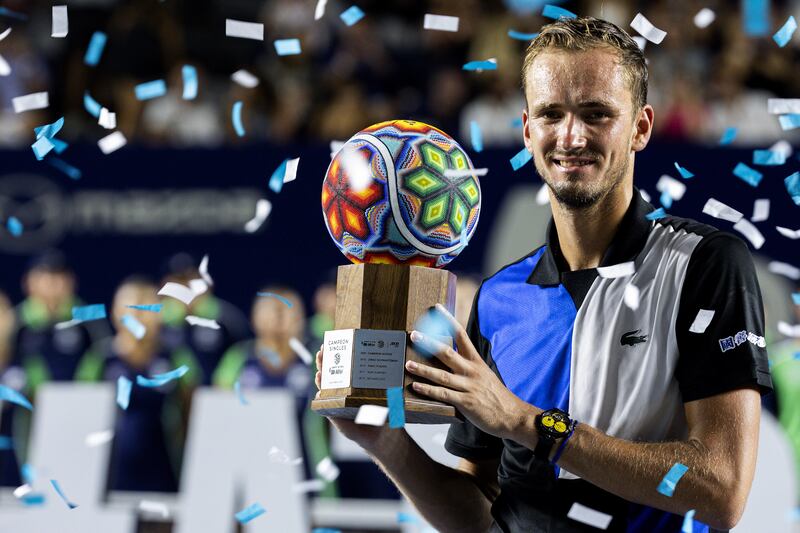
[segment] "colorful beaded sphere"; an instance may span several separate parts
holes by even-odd
[[[455,140],[440,130],[424,123],[406,120],[395,120],[376,124],[354,135],[334,156],[328,168],[322,187],[322,205],[325,222],[330,235],[343,254],[354,263],[400,263],[440,268],[447,264],[465,247],[475,230],[479,216],[481,196],[478,178],[468,171],[475,170],[467,154]],[[366,182],[354,175],[367,173]]]

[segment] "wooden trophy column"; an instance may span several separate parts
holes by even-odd
[[[359,330],[385,330],[397,337],[397,332],[403,332],[405,337],[404,361],[413,360],[441,368],[445,368],[435,357],[429,358],[417,353],[408,337],[418,319],[438,302],[453,313],[455,301],[455,275],[444,270],[417,266],[373,264],[356,264],[337,267],[337,298],[335,318],[335,330],[356,330],[355,334],[372,334],[372,331],[359,332]],[[312,403],[312,409],[322,415],[353,419],[362,404],[386,405],[386,387],[372,388],[354,387],[351,377],[345,386],[320,390]],[[398,362],[390,366],[390,379],[404,386],[405,414],[407,423],[452,423],[458,415],[454,407],[415,394],[410,385],[417,378],[408,374]],[[328,358],[336,355],[324,349],[322,370],[328,371],[332,363]],[[349,363],[348,375],[356,376],[357,356],[353,355]],[[337,354],[336,365],[341,360]]]

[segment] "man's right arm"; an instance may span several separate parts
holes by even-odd
[[[462,459],[458,469],[447,467],[431,459],[404,430],[384,429],[375,441],[364,446],[369,454],[419,512],[433,527],[442,532],[485,532],[490,528],[493,519],[490,512],[492,501],[497,493],[497,460],[475,463]]]

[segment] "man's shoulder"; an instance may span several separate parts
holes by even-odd
[[[530,269],[527,274],[535,267],[541,252],[546,248],[546,244],[542,244],[527,254],[513,261],[506,264],[498,269],[492,274],[484,278],[481,284],[482,287],[508,275],[515,271]],[[525,279],[528,279],[526,274]]]
[[[671,229],[678,240],[688,238],[697,241],[692,254],[693,259],[703,258],[717,261],[729,258],[741,258],[742,253],[749,254],[749,250],[745,242],[735,234],[720,229],[712,225],[700,222],[690,218],[668,215],[655,221],[654,229],[660,228]]]

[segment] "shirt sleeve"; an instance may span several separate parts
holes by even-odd
[[[455,455],[470,460],[481,460],[499,457],[503,449],[503,443],[502,439],[484,432],[465,419],[451,424],[445,444],[446,450]],[[496,373],[496,369],[491,359],[489,344],[480,332],[477,303],[480,296],[480,289],[475,297],[466,329],[470,339],[484,360]]]
[[[719,231],[705,237],[692,252],[682,289],[679,312],[676,322],[676,335],[679,353],[676,375],[684,402],[701,399],[740,388],[756,387],[763,395],[772,389],[764,337],[764,313],[760,290],[752,258],[745,242],[733,235]],[[712,313],[710,321],[701,319]]]

